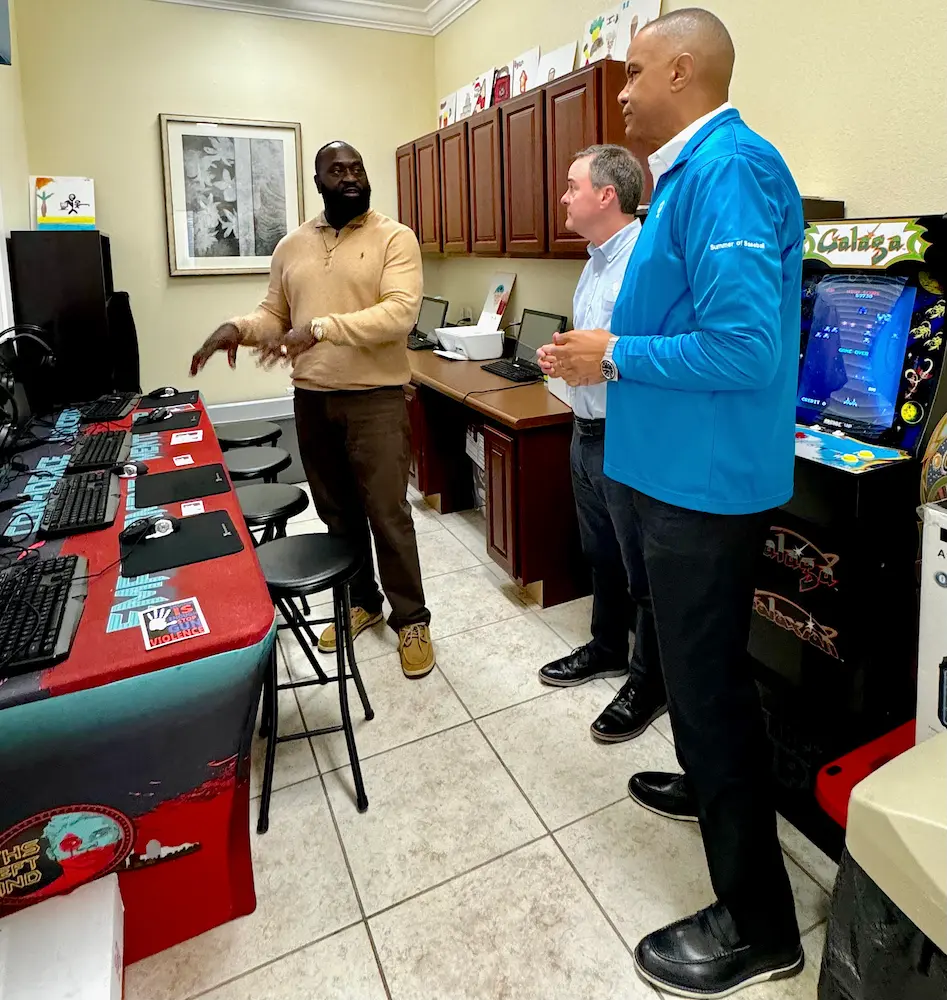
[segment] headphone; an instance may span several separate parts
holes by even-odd
[[[167,515],[157,515],[136,521],[124,529],[119,536],[120,542],[127,544],[134,545],[148,538],[160,538],[169,536],[180,529],[181,524],[180,519]]]
[[[135,478],[138,476],[147,474],[149,470],[147,465],[143,462],[137,461],[127,461],[127,462],[115,465],[110,468],[110,473],[118,475],[122,478],[127,479]]]
[[[44,352],[38,366],[52,368],[56,366],[56,355],[45,340],[40,335],[47,336],[47,332],[43,327],[33,324],[15,324],[0,332],[0,346],[20,340],[29,340],[39,345]]]

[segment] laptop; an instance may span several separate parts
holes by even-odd
[[[515,341],[513,357],[509,359],[504,359],[482,365],[482,369],[513,382],[522,383],[541,381],[544,373],[536,362],[536,350],[546,344],[552,343],[553,334],[564,332],[568,321],[565,316],[528,309],[524,309]]]
[[[408,338],[408,348],[412,350],[432,350],[436,348],[438,343],[435,331],[445,325],[447,309],[449,304],[446,300],[424,296],[422,300],[419,315],[414,329]]]

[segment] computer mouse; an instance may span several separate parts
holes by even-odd
[[[116,474],[125,479],[135,478],[148,472],[148,467],[144,462],[136,461],[127,461],[127,462],[115,465],[111,468],[110,472]]]
[[[158,407],[153,410],[138,414],[134,419],[135,426],[157,423],[169,418],[172,416],[171,410],[166,407]]]
[[[170,386],[164,386],[151,391],[146,395],[150,398],[167,398],[178,394],[177,388]]]
[[[180,519],[169,515],[156,515],[135,522],[125,528],[120,534],[120,541],[127,544],[135,544],[146,539],[160,538],[168,536],[179,530],[181,525]]]

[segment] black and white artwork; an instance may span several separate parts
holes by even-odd
[[[277,243],[303,220],[301,186],[299,126],[287,123],[229,122],[161,116],[162,142],[165,159],[165,181],[168,215],[170,274],[264,273]]]

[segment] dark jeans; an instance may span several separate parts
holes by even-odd
[[[636,538],[637,527],[624,508],[625,500],[616,483],[604,474],[604,420],[584,420],[576,417],[571,447],[571,468],[582,549],[592,573],[593,597],[591,629],[593,654],[602,660],[617,663],[627,663],[629,658],[629,632],[635,632],[634,650],[630,663],[630,681],[637,687],[654,687],[654,695],[663,701],[661,673],[655,644],[653,618],[649,615],[639,623],[637,605],[631,594],[621,538]],[[631,571],[644,576],[643,561],[638,557]],[[649,645],[655,648],[649,657],[647,651]]]
[[[705,851],[716,896],[729,909],[742,936],[749,941],[785,943],[799,939],[792,894],[776,832],[775,810],[771,793],[771,755],[747,649],[757,559],[764,539],[765,515],[726,516],[703,513],[673,506],[616,483],[616,491],[638,530],[623,545],[633,562],[639,545],[646,572],[644,590],[639,576],[632,574],[632,589],[642,617],[653,616],[679,762],[687,775],[696,798]]]
[[[374,536],[382,587],[393,609],[388,623],[395,631],[408,624],[431,621],[424,599],[414,525],[406,496],[410,456],[410,432],[403,388],[397,387],[360,391],[321,392],[295,389],[295,415],[300,454],[319,517],[328,527],[330,535],[346,538],[362,556],[363,566],[351,586],[351,603],[374,615],[382,610],[382,597],[375,580],[370,537]]]

